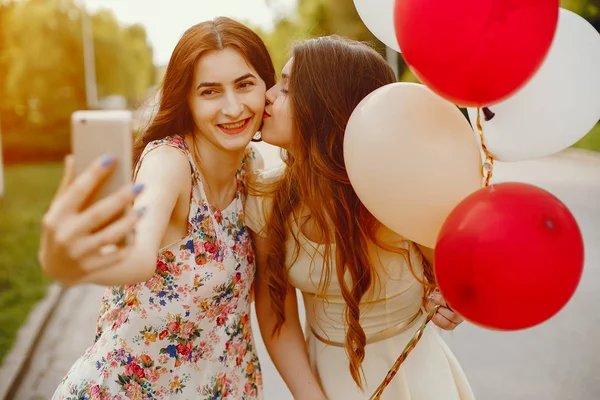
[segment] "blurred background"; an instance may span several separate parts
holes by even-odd
[[[47,208],[62,172],[62,160],[70,149],[69,122],[72,111],[84,109],[133,109],[139,129],[147,122],[160,95],[157,89],[173,48],[183,32],[194,24],[219,15],[230,16],[254,28],[267,43],[279,72],[287,59],[289,46],[294,40],[334,33],[371,43],[395,68],[400,80],[417,81],[405,65],[401,55],[387,49],[363,25],[351,0],[179,0],[159,1],[137,0],[0,0],[0,365],[13,346],[19,330],[36,304],[47,295],[50,282],[41,272],[37,260],[41,217]],[[561,0],[561,6],[581,14],[600,31],[600,0]],[[600,125],[598,125],[574,147],[600,152]]]

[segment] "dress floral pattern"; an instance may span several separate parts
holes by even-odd
[[[215,210],[207,201],[198,172],[184,140],[178,135],[148,144],[142,156],[162,145],[172,146],[184,152],[189,158],[193,179],[187,237],[160,250],[154,275],[146,282],[134,285],[108,288],[102,301],[95,342],[73,366],[56,391],[53,399],[76,400],[167,399],[262,399],[262,376],[250,324],[250,299],[255,268],[254,255],[249,235],[244,223],[245,172],[257,154],[249,147],[237,176],[238,187],[235,199],[225,210]]]

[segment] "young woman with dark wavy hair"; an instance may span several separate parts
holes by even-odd
[[[393,71],[378,53],[366,45],[336,37],[322,37],[301,42],[293,47],[292,57],[284,68],[281,81],[267,92],[266,118],[261,132],[263,140],[284,149],[285,167],[261,173],[259,180],[262,184],[256,196],[251,196],[246,206],[247,225],[254,232],[253,239],[257,253],[256,306],[262,336],[273,361],[294,395],[303,393],[310,380],[306,371],[311,369],[328,400],[348,400],[369,399],[425,317],[423,310],[433,304],[424,300],[435,287],[430,255],[432,251],[402,238],[378,222],[363,205],[351,186],[344,164],[343,141],[346,125],[352,112],[363,98],[378,88],[396,81]],[[383,395],[383,399],[404,400],[464,400],[473,398],[470,387],[457,361],[436,330],[430,327]],[[463,320],[448,308],[442,307],[433,322],[446,329],[452,329]],[[306,311],[307,345],[302,332],[297,310],[296,288],[302,292]],[[437,292],[433,301],[446,305]]]

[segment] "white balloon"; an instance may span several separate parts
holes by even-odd
[[[537,158],[556,153],[576,143],[593,128],[600,118],[600,34],[585,19],[574,13],[565,9],[560,9],[558,24],[554,39],[546,58],[540,68],[527,84],[510,98],[489,107],[496,115],[489,121],[485,121],[482,114],[481,119],[485,143],[489,151],[497,160],[509,162]],[[476,130],[477,108],[468,108],[468,115]]]
[[[346,126],[343,146],[345,166],[351,185],[366,208],[383,224],[401,236],[430,248],[434,248],[441,227],[452,210],[465,198],[482,187],[480,148],[467,120],[455,105],[439,96],[422,84],[399,82],[380,87],[364,98],[354,110]]]
[[[395,0],[354,0],[355,7],[360,17],[365,25],[370,31],[377,38],[388,47],[400,52],[399,44],[397,42],[394,23],[394,10]]]

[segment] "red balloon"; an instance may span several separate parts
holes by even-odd
[[[515,330],[528,328],[544,322],[560,311],[574,294],[582,275],[584,259],[584,248],[582,236],[576,220],[564,204],[550,193],[533,185],[521,183],[501,183],[481,189],[470,195],[455,208],[442,226],[435,251],[435,273],[439,287],[450,307],[470,321],[483,327],[502,330]]]
[[[487,106],[507,98],[525,84],[538,69],[548,53],[557,25],[560,0],[396,0],[394,14],[396,35],[405,60],[421,81],[441,96],[459,105],[476,107]]]

